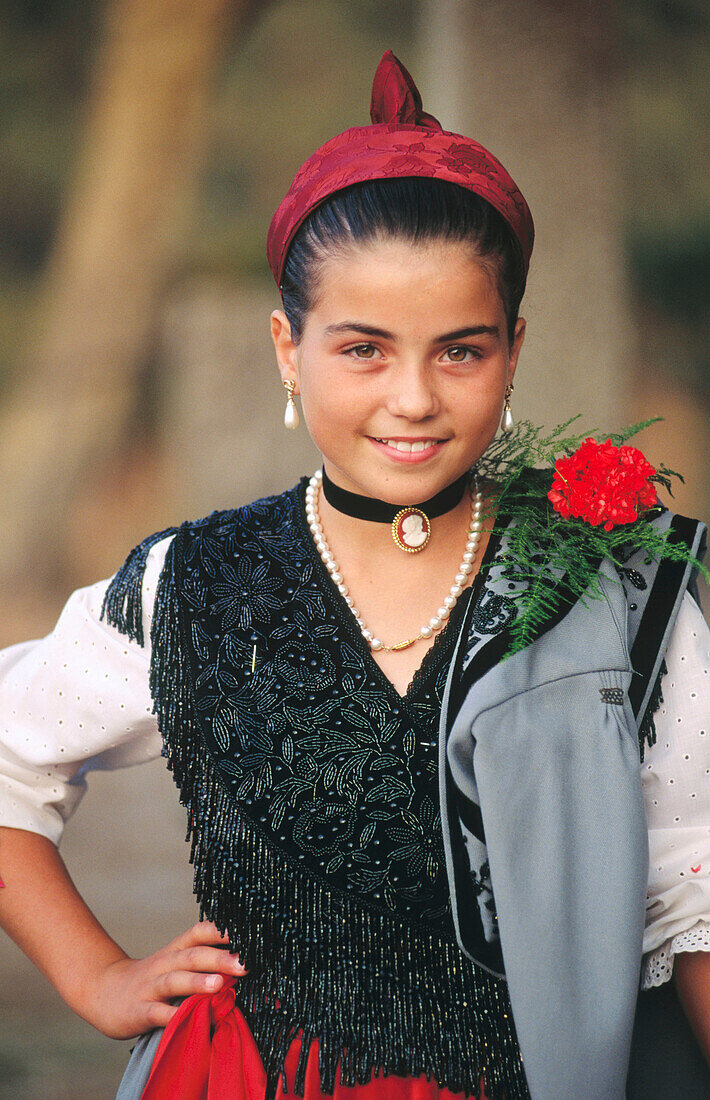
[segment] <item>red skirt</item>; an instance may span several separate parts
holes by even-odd
[[[154,1058],[150,1075],[142,1095],[143,1100],[221,1100],[265,1100],[266,1074],[252,1035],[244,1017],[236,1006],[232,980],[215,994],[194,995],[184,1001],[166,1028]],[[347,1087],[340,1084],[338,1071],[334,1094],[335,1100],[462,1100],[465,1094],[451,1092],[424,1077],[374,1077],[367,1084]],[[318,1068],[318,1043],[314,1040],[308,1055],[304,1094],[305,1100],[329,1100],[321,1090]],[[276,1090],[276,1100],[293,1100],[293,1084],[300,1051],[300,1040],[297,1036],[288,1052],[284,1068],[290,1091],[284,1094],[281,1079]],[[484,1100],[486,1095],[481,1085],[480,1100]]]

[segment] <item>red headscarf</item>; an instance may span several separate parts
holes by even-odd
[[[353,184],[371,180],[410,177],[429,177],[453,182],[483,197],[501,214],[510,226],[519,244],[527,272],[534,239],[534,228],[531,213],[519,189],[506,170],[492,154],[472,139],[443,130],[437,120],[423,111],[421,97],[411,76],[390,50],[382,56],[374,78],[371,103],[372,125],[349,129],[326,142],[300,168],[287,194],[273,217],[267,239],[267,257],[276,282],[280,285],[286,254],[294,235],[308,214],[332,194]]]

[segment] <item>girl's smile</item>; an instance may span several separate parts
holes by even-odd
[[[491,442],[500,421],[506,385],[512,380],[524,334],[524,321],[518,321],[512,345],[508,341],[505,311],[491,265],[478,262],[468,245],[445,240],[422,243],[384,237],[327,258],[319,265],[316,300],[308,313],[300,342],[294,345],[285,313],[277,310],[272,316],[272,330],[282,377],[295,379],[309,433],[322,453],[327,473],[341,488],[394,503],[426,500],[451,483],[476,462]]]
[[[384,439],[371,439],[372,443],[392,461],[413,464],[425,462],[446,444],[446,440],[427,439],[415,438],[410,439],[399,437]]]

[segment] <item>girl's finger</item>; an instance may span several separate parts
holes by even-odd
[[[219,974],[208,974],[179,970],[171,970],[155,979],[152,990],[152,996],[157,1001],[165,1001],[180,997],[185,997],[197,994],[216,993],[224,984],[224,976]]]
[[[228,937],[225,933],[221,933],[213,922],[207,921],[200,921],[174,939],[169,946],[179,950],[191,947],[197,944],[212,943],[228,943]]]
[[[242,974],[247,973],[238,956],[230,954],[223,950],[208,946],[200,945],[187,948],[173,954],[169,958],[169,969],[177,969],[196,972]]]

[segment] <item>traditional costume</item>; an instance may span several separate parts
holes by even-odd
[[[389,1068],[390,1076],[370,1082],[388,1096],[436,1096],[463,1091],[478,1067],[496,1091],[505,1084],[508,1096],[525,1095],[504,981],[479,968],[458,948],[446,881],[446,857],[437,801],[438,726],[455,643],[461,638],[457,668],[471,677],[476,663],[463,657],[485,640],[487,669],[494,677],[513,611],[507,581],[494,566],[502,539],[489,542],[487,569],[432,649],[404,699],[399,697],[370,657],[360,633],[320,560],[303,520],[303,489],[192,525],[137,552],[110,586],[109,613],[146,643],[131,639],[101,618],[106,583],[75,594],[52,636],[1,654],[3,823],[59,838],[61,827],[80,799],[88,771],[150,759],[162,751],[148,680],[151,666],[161,678],[165,743],[194,827],[198,892],[209,915],[225,913],[253,973],[216,998],[190,999],[206,1042],[214,1029],[213,1047],[195,1044],[182,1072],[218,1068],[226,1028],[247,1068],[255,1051],[274,1074],[287,1046],[289,1021],[325,1043],[326,1058],[335,1059],[339,1028],[353,1027],[358,1041],[344,1070]],[[644,941],[647,986],[667,980],[672,952],[710,945],[707,814],[701,801],[710,754],[705,737],[710,637],[692,596],[684,594],[671,635],[654,742],[640,767],[635,737],[625,740],[626,760],[640,771],[652,844]],[[606,669],[592,671],[580,746],[588,752],[592,796],[599,757],[598,731],[627,713],[628,664],[620,638]],[[465,952],[474,953],[478,915],[492,914],[484,859],[460,885],[460,871],[451,876],[455,912]],[[480,833],[465,804],[445,801],[448,858],[456,862],[462,840]],[[518,782],[526,761],[538,787],[543,777],[516,740],[509,813],[534,801]],[[457,702],[449,713],[447,740],[459,745],[467,723],[485,743],[470,714]],[[358,1026],[371,1016],[367,997],[389,986],[385,1017],[372,1032]],[[606,942],[592,942],[605,986],[616,975]],[[312,1098],[323,1088],[314,1052],[300,1081]],[[300,1045],[296,1040],[285,1057],[290,1094],[294,1089]],[[470,801],[459,747],[447,768]],[[339,984],[344,993],[333,1020],[320,1016]],[[436,1069],[430,1092],[420,1083],[396,1078]],[[181,605],[180,626],[168,616],[171,600]],[[393,1065],[382,1058],[388,1041],[397,1055]],[[293,973],[280,961],[286,939]],[[493,971],[501,966],[490,954],[479,958]],[[589,917],[594,920],[600,899],[589,897]],[[274,1000],[256,1008],[271,983]],[[233,995],[244,1010],[224,1012]],[[244,1032],[267,1044],[249,1047]],[[577,645],[557,658],[573,661]],[[300,951],[315,969],[306,976]],[[196,683],[194,701],[183,676]],[[538,964],[536,942],[528,958]]]
[[[78,800],[86,771],[164,752],[185,805],[200,912],[224,930],[249,971],[212,996],[188,997],[167,1029],[139,1041],[119,1096],[156,1098],[308,1096],[428,1098],[489,1095],[499,1100],[576,1100],[585,1095],[622,1100],[643,951],[651,969],[695,934],[710,949],[710,823],[702,810],[707,707],[688,683],[707,674],[710,638],[691,592],[705,528],[662,511],[652,521],[684,545],[682,560],[661,564],[631,546],[621,570],[606,558],[595,563],[596,598],[580,600],[564,571],[547,580],[555,594],[555,612],[537,619],[525,645],[510,655],[510,642],[531,575],[517,572],[506,551],[520,514],[499,519],[477,578],[462,594],[404,697],[399,695],[379,669],[345,598],[319,555],[306,520],[307,487],[304,481],[291,491],[154,536],[137,547],[111,582],[78,596],[47,647],[69,652],[63,675],[75,686],[94,679],[103,653],[123,651],[131,676],[109,678],[104,736],[96,733],[95,700],[70,705],[61,733],[39,750],[34,722],[16,703],[53,664],[46,651],[17,647],[4,655],[5,689],[15,721],[6,725],[4,823],[55,835]],[[417,175],[448,179],[483,195],[509,221],[527,268],[534,234],[521,192],[491,154],[465,137],[448,134],[427,114],[407,72],[387,53],[373,86],[373,125],[341,134],[305,163],[271,225],[268,257],[278,283],[292,236],[312,209],[333,192],[362,180]],[[677,680],[695,758],[689,803],[679,807],[659,776],[678,767],[678,731],[669,716]],[[694,875],[691,893],[665,869],[668,815],[688,819],[677,875]],[[65,632],[84,640],[67,649]]]

